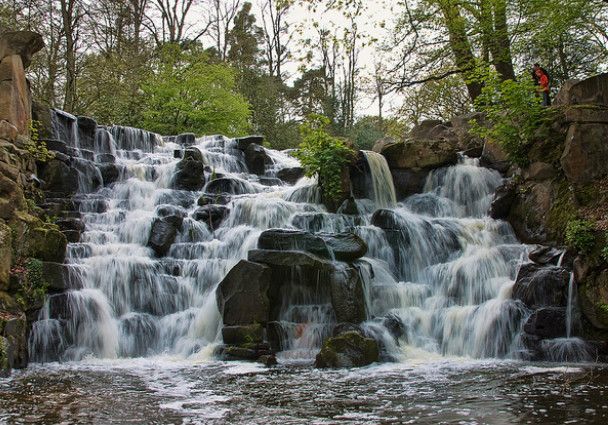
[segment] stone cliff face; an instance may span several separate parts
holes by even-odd
[[[43,47],[41,35],[32,32],[23,31],[5,33],[0,36],[0,374],[6,374],[13,367],[24,367],[27,363],[27,320],[33,318],[42,300],[45,284],[42,278],[43,261],[63,262],[66,246],[65,236],[54,226],[44,222],[38,215],[39,210],[35,205],[35,198],[40,194],[37,185],[37,163],[33,154],[38,148],[35,140],[30,140],[30,129],[32,125],[32,101],[28,82],[25,76],[25,70],[30,63],[32,55]]]

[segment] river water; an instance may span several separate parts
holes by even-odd
[[[94,360],[60,364],[36,365],[0,381],[0,423],[15,424],[219,424],[228,423],[251,424],[502,424],[565,424],[569,423],[608,424],[608,367],[588,364],[561,365],[489,360],[468,360],[460,358],[430,358],[405,363],[376,365],[361,369],[318,370],[300,363],[289,363],[270,368],[248,363],[229,363],[203,360],[188,361],[160,357],[112,361]]]

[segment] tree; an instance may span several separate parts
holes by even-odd
[[[219,133],[231,136],[244,135],[249,129],[250,108],[244,97],[236,92],[235,71],[225,64],[210,63],[207,56],[198,49],[183,50],[177,45],[165,45],[161,52],[158,71],[147,80],[144,85],[143,127],[164,134],[176,134],[184,132],[194,132],[198,134],[212,134]]]

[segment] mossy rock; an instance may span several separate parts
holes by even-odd
[[[8,340],[4,337],[0,335],[0,377],[7,377],[10,373],[10,369],[8,355],[8,344],[9,346]]]
[[[225,344],[234,344],[238,345],[247,344],[255,344],[263,341],[263,328],[261,324],[251,324],[253,325],[235,326],[225,326],[222,330],[222,336]]]
[[[0,221],[0,290],[7,290],[9,283],[10,272],[12,257],[12,239],[10,227]]]
[[[64,234],[54,228],[46,226],[48,227],[40,227],[32,229],[29,233],[29,238],[27,242],[27,249],[26,256],[39,259],[43,261],[48,261],[52,262],[63,263],[66,253],[67,240]]]
[[[325,341],[321,350],[316,358],[315,366],[319,368],[361,367],[379,361],[379,350],[377,342],[373,339],[367,338],[357,331],[347,331],[336,336],[329,338]]]

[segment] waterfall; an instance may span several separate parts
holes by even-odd
[[[369,151],[362,151],[371,170],[371,179],[373,198],[374,203],[379,207],[386,208],[393,207],[396,203],[396,194],[391,174],[386,159],[381,155],[375,152]]]
[[[266,149],[268,160],[263,175],[250,174],[243,151],[234,140],[218,136],[198,138],[189,149],[197,149],[204,159],[207,184],[200,190],[177,190],[174,185],[179,160],[174,153],[183,147],[152,133],[126,127],[102,127],[79,149],[91,149],[94,159],[110,155],[121,172],[114,183],[98,187],[85,186],[75,198],[85,229],[78,242],[68,244],[67,267],[78,272],[78,280],[66,293],[49,295],[30,336],[30,353],[34,361],[77,360],[90,356],[107,358],[149,356],[162,354],[189,356],[221,342],[222,319],[216,304],[215,290],[227,273],[255,247],[261,231],[271,228],[285,228],[319,232],[353,231],[368,243],[367,255],[355,264],[365,282],[365,303],[369,320],[361,326],[366,333],[381,341],[384,359],[401,359],[418,355],[435,355],[485,357],[516,357],[521,349],[518,338],[526,312],[522,304],[509,298],[520,259],[527,257],[528,247],[518,243],[509,224],[486,216],[493,192],[502,180],[497,172],[480,167],[477,160],[464,157],[457,165],[431,171],[423,192],[397,203],[391,175],[384,157],[372,152],[364,152],[370,171],[372,199],[359,205],[360,215],[330,213],[322,206],[316,181],[305,177],[290,186],[275,178],[282,170],[300,165],[289,155]],[[302,271],[293,266],[278,311],[284,357],[311,359],[336,324],[325,276],[316,276],[316,286],[300,284]],[[161,255],[147,245],[159,219],[178,220],[173,241]],[[222,204],[228,214],[217,227],[196,219],[200,201]],[[212,173],[232,194],[205,193],[218,182],[208,181]]]
[[[567,300],[566,319],[566,338],[570,338],[572,331],[572,322],[573,300],[574,272],[570,272],[570,276],[568,286],[568,296]]]

